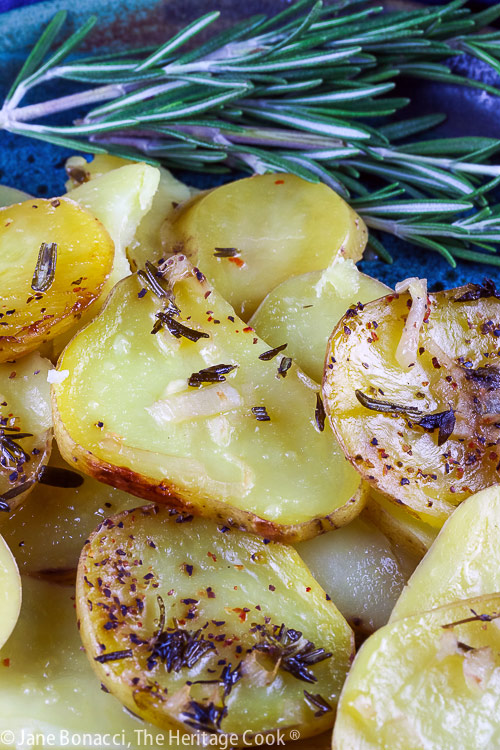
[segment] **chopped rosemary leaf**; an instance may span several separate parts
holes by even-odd
[[[315,421],[319,431],[322,432],[324,431],[326,415],[324,407],[323,402],[319,393],[317,393],[316,396]]]
[[[225,375],[237,368],[237,365],[231,365],[221,364],[219,365],[214,365],[191,374],[188,380],[188,385],[192,387],[199,387],[204,383],[211,383],[224,382],[226,379]]]
[[[36,479],[31,479],[21,484],[16,486],[4,493],[0,495],[0,510],[10,510],[10,506],[4,507],[8,502],[8,501],[13,499],[29,489],[36,481]]]
[[[394,403],[373,398],[365,394],[360,390],[356,388],[355,393],[357,399],[365,408],[376,411],[387,413],[391,412],[405,414],[413,418],[424,414],[420,409],[415,407],[402,405]]]
[[[319,694],[312,694],[305,690],[303,692],[306,700],[315,711],[315,717],[319,717],[328,712],[333,711],[333,707]]]
[[[57,243],[42,243],[40,248],[36,265],[31,284],[32,290],[38,292],[46,292],[51,286],[54,280],[57,260]]]
[[[500,369],[493,365],[489,365],[473,369],[463,368],[463,370],[466,379],[481,387],[486,388],[489,390],[496,390],[500,389]]]
[[[438,436],[438,447],[444,444],[452,434],[455,427],[456,421],[454,410],[450,407],[448,410],[441,412],[424,416],[417,424],[427,431],[431,432],[437,428],[439,429]]]
[[[297,679],[310,683],[316,682],[317,678],[310,669],[313,665],[332,657],[332,653],[324,651],[325,649],[316,647],[315,644],[303,638],[302,632],[292,629],[287,629],[284,624],[280,626],[273,626],[272,631],[262,628],[260,633],[262,641],[255,645],[254,649],[265,653],[279,664],[279,668],[290,673]]]
[[[251,412],[255,415],[257,421],[272,421],[268,414],[265,406],[256,406],[251,408]]]
[[[105,663],[132,657],[132,648],[124,650],[106,653],[100,655],[94,658],[94,660],[100,663]]]
[[[277,371],[278,376],[285,378],[292,364],[292,359],[289,357],[283,357],[280,362]]]
[[[500,299],[500,292],[497,288],[495,282],[491,279],[485,278],[482,284],[469,284],[469,290],[453,301],[457,302],[474,301],[483,298],[496,298]]]
[[[151,332],[153,334],[155,334],[165,326],[174,337],[179,339],[179,338],[183,337],[193,342],[197,342],[202,338],[209,338],[209,334],[205,332],[195,330],[187,327],[174,318],[172,314],[167,312],[160,312],[155,314],[157,319]]]
[[[167,286],[163,275],[156,265],[148,261],[146,261],[144,270],[139,270],[137,274],[149,287],[154,294],[161,299],[168,300],[167,311],[172,315],[181,313],[175,303],[175,299],[171,288]]]
[[[224,247],[216,247],[214,250],[214,256],[220,258],[234,257],[238,255],[239,251],[233,247],[222,248]]]
[[[287,343],[285,343],[272,349],[266,351],[259,355],[259,360],[267,361],[271,360],[287,347]]]
[[[478,621],[479,622],[491,622],[495,620],[500,618],[500,612],[491,614],[493,615],[483,614],[478,614],[475,610],[471,608],[472,616],[461,620],[446,624],[441,626],[444,629],[450,629],[458,625],[466,624],[472,622]]]
[[[5,435],[3,429],[0,429],[0,454],[7,463],[15,465],[29,461],[29,457],[25,451],[15,442],[13,435]],[[14,433],[16,441],[17,440],[28,437],[32,437],[33,435],[29,433]]]
[[[217,706],[212,702],[205,705],[193,700],[189,702],[190,711],[184,711],[182,715],[186,717],[185,724],[196,730],[210,734],[219,733],[222,720],[227,715],[228,709],[224,706]]]

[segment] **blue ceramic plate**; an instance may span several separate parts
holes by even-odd
[[[99,16],[99,23],[88,39],[85,51],[115,49],[161,42],[190,20],[213,9],[221,10],[221,22],[227,25],[244,15],[276,11],[286,0],[248,0],[244,4],[231,0],[97,0],[78,0],[71,4],[64,0],[47,0],[33,4],[31,0],[0,0],[0,7],[19,3],[23,6],[1,14],[0,61],[0,94],[2,98],[42,28],[59,9],[66,8],[70,12],[65,32],[70,33],[91,14]],[[404,81],[400,86],[400,94],[411,93],[412,103],[404,112],[404,117],[444,111],[449,119],[432,133],[440,137],[467,135],[498,136],[498,124],[500,117],[500,99],[472,88],[432,83],[412,82],[410,92],[405,90]],[[40,142],[32,141],[0,131],[0,181],[39,196],[57,195],[64,191],[64,161],[72,152]],[[462,261],[454,270],[439,255],[421,251],[386,236],[385,242],[394,258],[394,264],[390,266],[378,260],[364,260],[361,265],[363,271],[393,286],[400,279],[415,275],[428,278],[431,291],[447,288],[471,281],[480,281],[486,274],[500,282],[500,269]],[[455,70],[478,80],[500,85],[500,81],[490,69],[472,58],[454,58]],[[187,172],[180,177],[199,186],[207,186],[206,178]],[[392,0],[400,7],[411,3]]]

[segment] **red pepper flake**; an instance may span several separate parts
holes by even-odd
[[[10,666],[10,658],[4,658],[2,661],[3,666],[8,667]]]
[[[12,371],[9,376],[9,379],[12,379],[16,377],[16,372],[14,371]]]
[[[209,291],[208,291],[204,294],[204,298],[207,299],[210,295],[212,293],[210,289]]]
[[[282,179],[278,179],[280,180],[276,180],[275,183],[276,185],[280,185],[285,183],[286,182]]]
[[[176,590],[172,589],[166,594],[169,596],[171,596],[175,594],[175,591]]]
[[[243,329],[244,334],[245,333],[254,332],[255,329],[253,327],[249,326],[248,326]]]
[[[274,592],[276,587],[274,585],[270,584],[269,587],[268,587],[270,591]]]
[[[208,552],[207,555],[209,557],[215,562],[217,561],[216,555],[214,553],[210,552]]]
[[[216,598],[216,594],[215,593],[210,586],[206,588],[207,596],[211,599]]]
[[[247,613],[251,610],[248,608],[242,608],[236,607],[238,608],[233,608],[233,612],[237,613],[241,622],[245,622],[247,618]]]
[[[238,257],[230,257],[226,259],[240,268],[244,266],[245,264],[244,260]]]
[[[308,594],[311,590],[311,587],[306,587],[306,589],[305,589]]]
[[[432,363],[434,368],[436,369],[440,369],[442,367],[437,359],[438,358],[434,356],[432,359]]]

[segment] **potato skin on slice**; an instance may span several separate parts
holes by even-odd
[[[500,734],[500,683],[498,679],[500,668],[500,630],[497,623],[500,612],[500,594],[495,594],[457,602],[428,612],[398,620],[379,630],[365,642],[358,654],[342,691],[333,737],[333,750],[445,750],[491,750],[497,747]]]
[[[0,364],[0,524],[8,520],[8,514],[23,503],[38,481],[41,469],[49,462],[53,438],[50,393],[50,386],[47,381],[47,376],[52,364],[37,353],[32,353],[20,360]]]
[[[233,310],[182,255],[168,260],[158,281],[170,288],[181,313],[170,318],[154,336],[151,332],[171,304],[166,297],[156,296],[142,277],[134,274],[117,285],[101,315],[69,344],[59,362],[59,370],[69,370],[69,377],[53,387],[53,404],[59,448],[67,461],[100,480],[146,499],[167,503],[177,510],[214,517],[228,524],[255,531],[270,539],[299,540],[348,523],[363,507],[366,491],[352,467],[345,460],[327,424],[322,432],[318,426],[318,387],[293,365],[282,378],[277,371],[281,357],[259,359],[270,347],[236,316]],[[173,335],[168,327],[179,323],[201,337],[196,341]],[[217,367],[225,370],[220,380]]]
[[[439,528],[459,503],[472,494],[499,481],[500,475],[500,451],[497,446],[500,409],[500,380],[498,334],[500,327],[500,301],[491,288],[472,285],[428,295],[427,307],[412,361],[408,366],[400,364],[396,353],[412,303],[410,293],[389,295],[348,314],[340,321],[329,342],[323,385],[324,404],[332,426],[349,460],[372,486],[402,505],[426,523]],[[358,396],[375,400],[371,409],[359,402]]]
[[[111,238],[98,220],[71,200],[62,197],[46,200],[37,198],[0,209],[0,271],[2,278],[2,289],[0,293],[0,362],[24,355],[68,328],[99,295],[112,267],[114,248]],[[57,245],[57,259],[52,284],[44,291],[36,291],[31,287],[42,243]]]
[[[158,505],[126,511],[102,522],[82,551],[77,579],[77,609],[82,640],[100,681],[133,712],[161,727],[237,734],[236,745],[250,744],[254,732],[269,735],[298,728],[302,737],[318,734],[333,724],[335,705],[352,658],[353,636],[350,627],[292,548],[203,519],[181,515]],[[320,695],[326,703],[322,711],[310,704],[303,692]]]
[[[323,183],[314,184],[291,174],[265,174],[234,181],[202,194],[181,206],[167,221],[162,229],[164,257],[172,252],[183,253],[202,270],[243,320],[247,322],[267,293],[290,276],[327,268],[336,256],[351,258],[355,261],[361,259],[368,235],[364,222],[337,193]]]

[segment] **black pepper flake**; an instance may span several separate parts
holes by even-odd
[[[285,378],[287,373],[290,368],[292,364],[292,359],[289,357],[283,357],[281,360],[277,370],[277,374],[283,378]]]
[[[147,289],[143,287],[138,293],[137,296],[142,299],[146,294],[147,293]]]
[[[287,343],[285,343],[272,349],[266,351],[259,355],[259,360],[266,361],[272,360],[276,356],[281,352],[287,347]]]
[[[189,598],[184,598],[186,599],[181,599],[181,602],[187,605],[196,604],[200,603],[198,602],[200,601],[195,599]]]
[[[193,572],[193,565],[185,563],[184,565],[184,569],[188,576],[191,576]]]
[[[409,479],[403,477],[400,482],[400,485],[404,486],[405,485],[409,485],[410,483]]]

